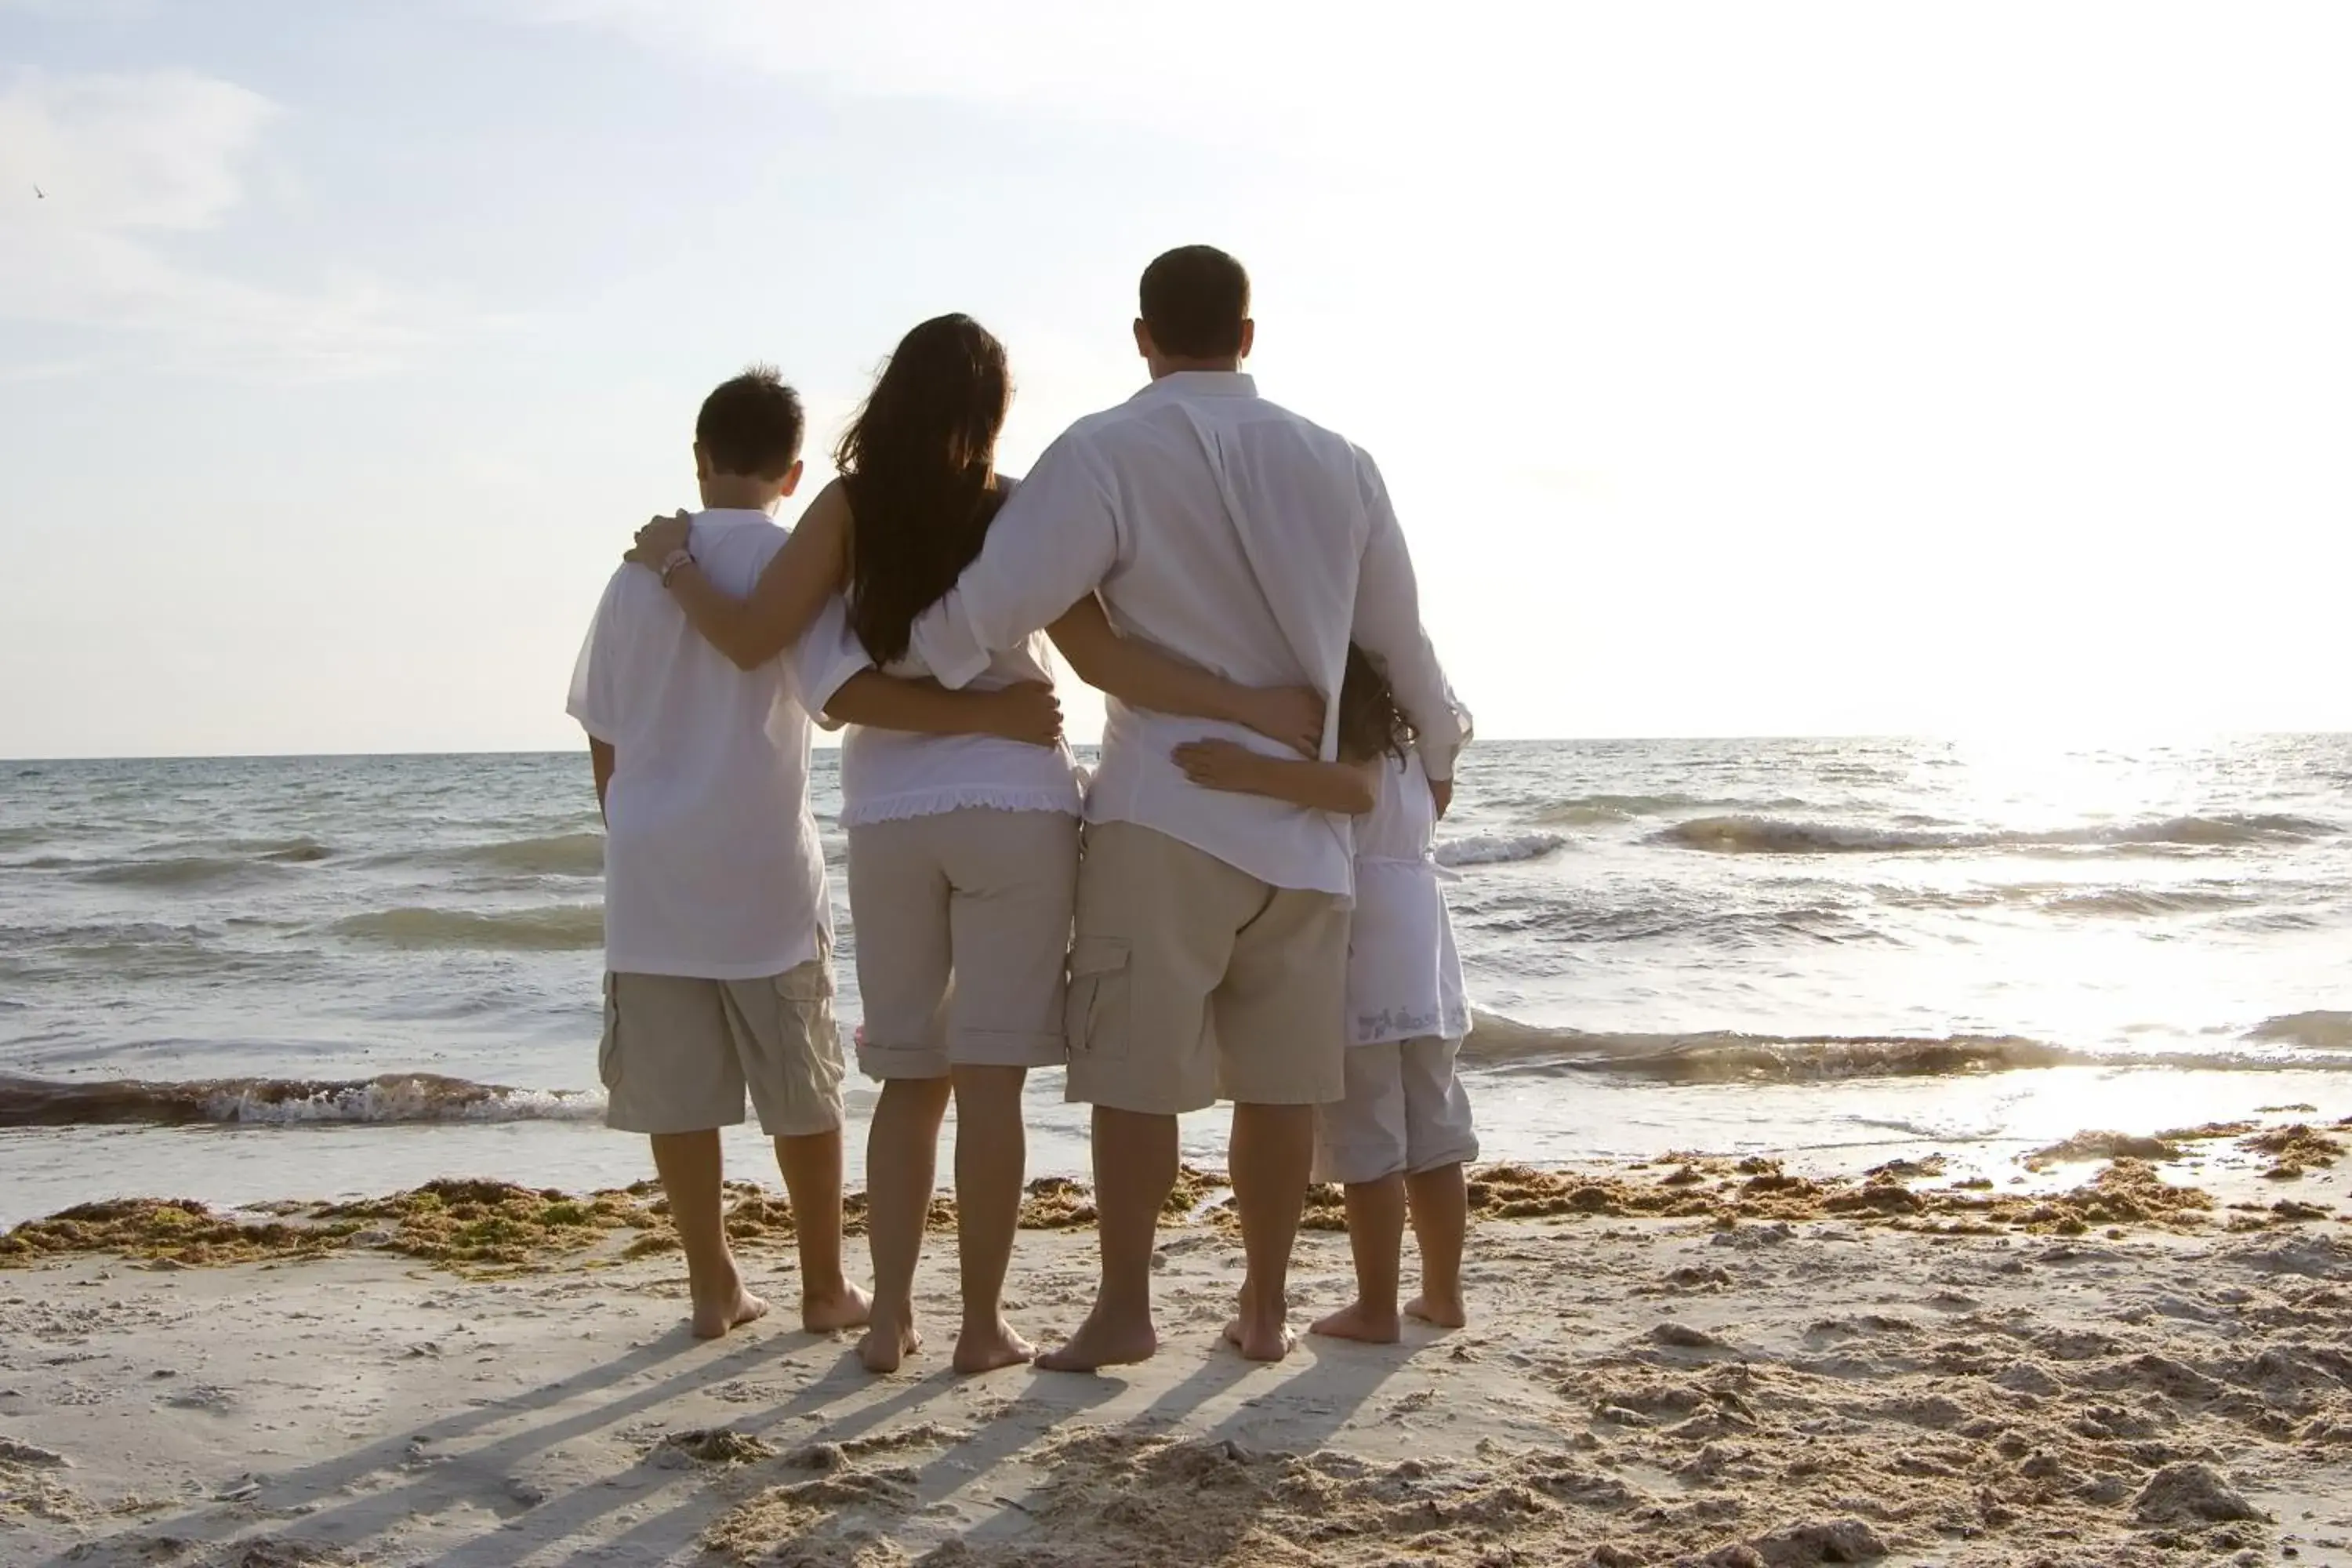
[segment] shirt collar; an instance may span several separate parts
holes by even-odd
[[[1242,372],[1189,371],[1173,373],[1153,381],[1135,395],[1133,401],[1166,396],[1257,396],[1254,376]]]

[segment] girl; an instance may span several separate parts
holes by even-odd
[[[694,626],[740,667],[752,669],[794,644],[803,700],[848,730],[840,761],[852,923],[865,1015],[857,1047],[861,1069],[884,1084],[870,1128],[866,1174],[876,1300],[859,1357],[871,1371],[890,1372],[921,1345],[911,1293],[934,1184],[937,1140],[951,1097],[959,1113],[955,1168],[963,1317],[952,1364],[969,1373],[1029,1360],[1032,1348],[1001,1316],[1001,1296],[1017,1223],[1026,1153],[1020,1103],[1027,1070],[1064,1061],[1064,969],[1075,896],[1081,790],[1051,692],[1053,652],[1042,635],[1001,656],[967,691],[941,690],[909,652],[910,627],[971,562],[1014,484],[993,467],[1012,386],[1002,344],[969,316],[948,315],[920,323],[901,341],[835,451],[840,478],[816,498],[747,600],[731,599],[685,561],[667,579]],[[1119,638],[1091,595],[1050,629],[1080,677],[1138,707],[1235,722],[1307,750],[1320,741],[1322,704],[1312,693],[1240,689]],[[658,566],[684,548],[685,525],[665,519],[642,530],[629,559]]]
[[[1401,1311],[1444,1328],[1466,1321],[1459,1275],[1466,1223],[1465,1164],[1479,1152],[1468,1103],[1456,1071],[1456,1057],[1470,1026],[1460,965],[1433,854],[1438,805],[1412,744],[1415,738],[1387,685],[1360,649],[1350,648],[1339,705],[1339,763],[1292,761],[1265,756],[1228,742],[1195,742],[1174,753],[1190,778],[1207,787],[1252,793],[1356,816],[1356,894],[1350,937],[1346,1099],[1318,1110],[1318,1178],[1342,1183],[1359,1296],[1352,1304],[1313,1325],[1318,1334],[1387,1343],[1400,1339],[1399,1258],[1408,1207],[1421,1254],[1422,1290]]]

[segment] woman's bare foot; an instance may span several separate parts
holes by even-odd
[[[1457,1296],[1440,1298],[1424,1293],[1410,1300],[1402,1310],[1406,1315],[1442,1328],[1457,1329],[1466,1325],[1466,1310],[1461,1298]]]
[[[982,1324],[967,1323],[958,1336],[952,1360],[953,1369],[961,1374],[977,1374],[1031,1362],[1036,1357],[1035,1349],[999,1317]]]
[[[1395,1312],[1381,1313],[1373,1310],[1360,1300],[1312,1324],[1310,1331],[1320,1336],[1379,1344],[1394,1344],[1401,1339],[1401,1321]]]
[[[744,1289],[737,1279],[724,1293],[715,1294],[710,1300],[696,1299],[692,1309],[691,1326],[694,1337],[710,1341],[725,1336],[730,1331],[764,1316],[770,1309],[768,1301]]]
[[[1244,1311],[1235,1316],[1226,1326],[1224,1339],[1238,1349],[1245,1359],[1261,1362],[1276,1362],[1285,1359],[1296,1343],[1296,1336],[1286,1321]]]
[[[870,1373],[885,1374],[896,1372],[904,1359],[920,1351],[923,1341],[910,1316],[894,1312],[876,1311],[867,1333],[861,1339],[856,1351],[859,1361]]]
[[[844,1284],[834,1291],[822,1294],[803,1293],[802,1313],[804,1330],[811,1332],[826,1333],[867,1324],[872,1306],[866,1293],[854,1286]]]
[[[1063,1348],[1036,1356],[1035,1364],[1045,1371],[1092,1372],[1106,1366],[1131,1364],[1150,1359],[1157,1351],[1156,1332],[1148,1312],[1135,1317],[1106,1315],[1098,1307]]]

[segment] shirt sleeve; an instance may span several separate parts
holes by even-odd
[[[1430,780],[1450,781],[1454,762],[1469,735],[1468,717],[1454,696],[1421,620],[1416,574],[1382,478],[1370,456],[1358,451],[1358,471],[1370,525],[1360,569],[1351,636],[1386,676],[1401,708],[1419,733],[1418,750]]]
[[[795,653],[793,674],[802,700],[812,720],[821,728],[834,731],[844,727],[841,721],[826,718],[824,707],[855,675],[875,667],[867,650],[847,622],[845,600],[837,594],[829,600],[801,642]]]
[[[1076,432],[1070,432],[1047,450],[993,521],[980,555],[964,570],[956,586],[915,621],[910,637],[912,648],[942,686],[960,689],[986,670],[994,653],[1016,647],[1102,584],[1119,562],[1120,539],[1113,492],[1093,453]]]
[[[609,582],[576,658],[565,710],[593,740],[614,744],[620,721],[620,616],[618,610],[624,575],[635,568],[624,566]]]

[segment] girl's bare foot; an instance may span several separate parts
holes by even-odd
[[[1466,1325],[1466,1310],[1459,1295],[1441,1298],[1425,1293],[1410,1300],[1402,1310],[1406,1315],[1442,1328],[1457,1329]]]
[[[1031,1362],[1035,1356],[1035,1348],[1011,1329],[1001,1317],[981,1324],[967,1322],[959,1335],[951,1362],[958,1373],[977,1374]]]
[[[691,1326],[695,1338],[711,1341],[725,1336],[730,1331],[764,1316],[770,1309],[768,1301],[742,1288],[739,1279],[731,1282],[723,1292],[716,1293],[709,1300],[696,1299],[692,1309]]]
[[[878,1311],[874,1313],[871,1326],[857,1346],[857,1357],[867,1371],[880,1375],[896,1372],[905,1358],[919,1352],[923,1341],[910,1316]]]
[[[1368,1343],[1391,1344],[1398,1342],[1401,1337],[1401,1321],[1394,1311],[1383,1313],[1373,1310],[1360,1300],[1312,1324],[1311,1332],[1326,1337],[1351,1340]]]
[[[1107,1314],[1098,1307],[1063,1348],[1036,1356],[1035,1364],[1044,1370],[1090,1373],[1106,1366],[1137,1363],[1150,1358],[1157,1351],[1156,1332],[1148,1311],[1133,1316]]]
[[[803,1322],[805,1330],[810,1332],[825,1333],[865,1325],[869,1320],[871,1305],[866,1293],[854,1286],[844,1284],[834,1291],[822,1294],[803,1293],[802,1301]]]

